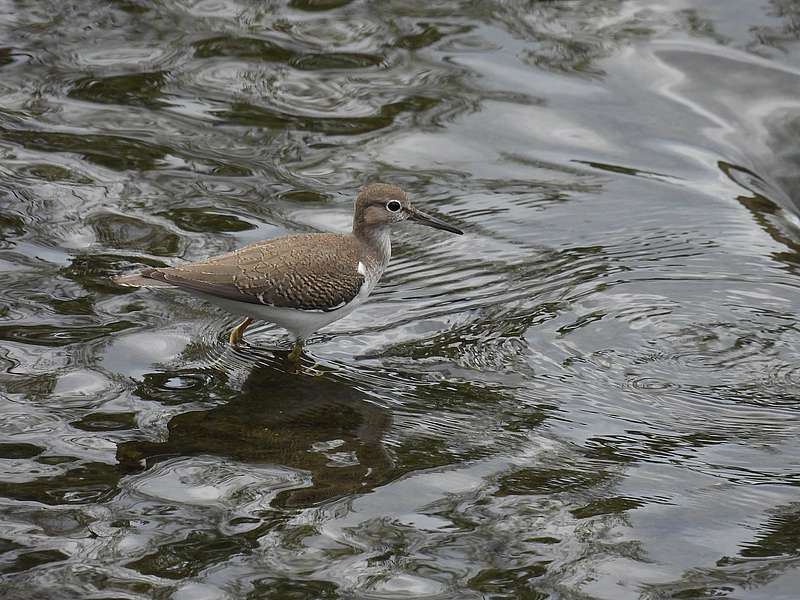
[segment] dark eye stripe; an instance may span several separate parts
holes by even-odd
[[[401,204],[400,202],[395,200],[390,200],[386,205],[387,210],[391,212],[396,212],[400,210],[401,208]]]

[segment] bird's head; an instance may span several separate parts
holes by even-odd
[[[379,183],[374,183],[364,186],[360,191],[355,200],[354,221],[354,231],[364,228],[383,227],[402,221],[409,220],[435,228],[458,234],[464,234],[461,230],[414,207],[403,190],[397,186]]]

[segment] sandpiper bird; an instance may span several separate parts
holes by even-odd
[[[287,329],[296,340],[289,358],[294,361],[300,357],[304,340],[315,331],[349,314],[368,297],[388,265],[391,253],[390,225],[407,219],[457,234],[462,231],[413,207],[404,192],[397,186],[375,183],[362,188],[355,200],[352,232],[348,234],[318,233],[285,236],[254,243],[229,253],[176,267],[148,268],[134,274],[117,277],[116,283],[129,286],[182,288],[244,318],[230,333],[229,342],[235,345],[240,341],[246,328],[255,320],[266,320]]]

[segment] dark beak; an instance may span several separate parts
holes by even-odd
[[[459,229],[450,225],[443,221],[425,213],[413,207],[407,207],[407,211],[409,219],[431,227],[461,235],[464,232]]]

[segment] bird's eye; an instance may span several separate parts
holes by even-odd
[[[399,201],[395,200],[390,200],[386,205],[386,209],[391,212],[398,212],[401,208],[401,204]]]

